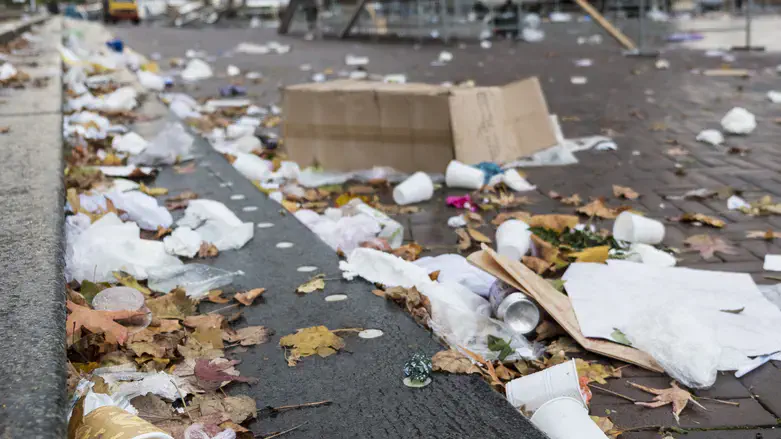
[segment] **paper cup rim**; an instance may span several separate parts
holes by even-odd
[[[559,401],[564,400],[571,400],[576,402],[580,408],[587,412],[587,408],[582,401],[578,401],[577,399],[567,396],[560,396],[562,397],[557,397],[545,402],[535,411],[533,415],[529,418],[531,422],[534,422],[534,418],[547,406]]]

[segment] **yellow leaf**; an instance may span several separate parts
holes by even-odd
[[[548,270],[552,264],[552,263],[540,258],[535,257],[531,256],[523,256],[522,263],[532,270],[537,274],[541,274]]]
[[[498,214],[491,222],[496,226],[500,225],[507,220],[511,219],[515,219],[520,220],[524,222],[529,222],[532,216],[528,212],[520,211],[514,212],[506,212]]]
[[[457,246],[459,251],[466,251],[472,246],[472,242],[470,237],[466,230],[460,228],[455,230],[455,232],[459,238]]]
[[[699,213],[685,213],[676,219],[679,220],[677,221],[690,223],[691,222],[698,222],[704,224],[709,225],[716,228],[723,228],[726,224],[723,220],[703,214]]]
[[[318,275],[313,278],[298,287],[296,290],[297,293],[310,293],[319,290],[323,290],[325,287],[324,275]]]
[[[146,299],[146,306],[152,311],[153,317],[160,319],[178,319],[182,320],[186,317],[195,313],[196,306],[194,301],[187,296],[184,289],[178,288],[165,295],[152,299]]]
[[[326,357],[332,355],[345,346],[344,340],[324,326],[316,326],[307,328],[299,329],[296,333],[285,336],[280,339],[280,346],[291,348],[291,355],[295,360],[292,365],[300,358],[317,354],[322,357]],[[287,362],[290,364],[290,357]]]
[[[470,237],[476,241],[484,243],[491,243],[492,241],[491,239],[482,233],[472,228],[467,228],[468,234],[469,232]]]
[[[771,229],[764,231],[746,231],[746,238],[755,238],[764,239],[769,241],[777,238],[781,238],[781,232],[776,232]]]
[[[603,263],[607,260],[610,247],[606,245],[604,246],[600,246],[587,248],[579,252],[569,254],[569,257],[575,257],[577,262],[590,262]]]
[[[591,217],[595,216],[607,219],[615,219],[618,215],[617,209],[607,206],[602,199],[595,199],[590,203],[577,209],[576,211]]]
[[[148,288],[142,285],[132,276],[128,274],[121,272],[113,272],[114,277],[116,278],[118,282],[124,286],[132,288],[137,290],[143,294],[147,297],[149,297],[152,295],[152,291]]]
[[[621,370],[613,367],[595,362],[590,363],[578,358],[576,361],[576,366],[579,377],[584,377],[588,379],[588,383],[592,382],[596,382],[603,385],[607,383],[605,379],[608,378],[621,378]]]
[[[561,198],[560,202],[567,205],[578,206],[582,204],[582,200],[578,193],[576,193],[569,197],[567,197]]]
[[[258,297],[265,292],[266,288],[256,288],[243,293],[238,293],[234,295],[234,299],[246,306],[251,306],[254,300]]]
[[[630,187],[621,186],[617,185],[613,185],[613,192],[614,196],[623,198],[633,200],[637,199],[640,195]]]
[[[567,228],[572,229],[579,223],[579,217],[573,215],[545,214],[547,215],[536,215],[532,217],[528,223],[530,227],[541,227],[561,232]]]
[[[168,189],[166,188],[159,187],[153,188],[147,187],[145,184],[141,183],[139,189],[142,192],[148,195],[153,196],[159,196],[168,194]]]

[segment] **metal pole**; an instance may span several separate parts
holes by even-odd
[[[748,0],[746,8],[746,41],[745,46],[750,49],[751,46],[751,30],[752,12],[753,0]]]
[[[644,51],[646,46],[645,41],[645,4],[646,6],[645,0],[639,0],[639,12],[638,10],[639,17],[639,49],[641,52]]]

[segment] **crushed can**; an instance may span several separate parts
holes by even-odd
[[[499,319],[504,321],[509,327],[518,333],[524,335],[532,333],[539,324],[541,315],[539,309],[536,304],[525,295],[513,287],[501,281],[497,280],[491,287],[489,291],[489,300],[494,316]]]

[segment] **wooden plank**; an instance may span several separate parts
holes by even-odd
[[[348,36],[352,28],[356,23],[368,0],[361,0],[356,6],[356,8],[345,26],[340,33],[339,37],[343,39]]]
[[[657,372],[664,372],[660,365],[648,354],[634,348],[610,341],[585,337],[580,330],[574,310],[568,297],[554,288],[550,283],[542,278],[518,261],[513,261],[496,253],[489,247],[483,244],[483,250],[471,254],[468,258],[469,262],[531,297],[551,315],[575,341],[588,351],[636,365]]]
[[[609,21],[592,6],[588,2],[587,0],[575,0],[576,3],[600,25],[604,29],[625,48],[629,50],[636,50],[637,48],[634,42],[625,35],[618,29],[612,25]]]
[[[287,33],[291,24],[298,6],[302,4],[304,0],[290,0],[290,1],[286,8],[278,28],[278,34],[283,35]]]

